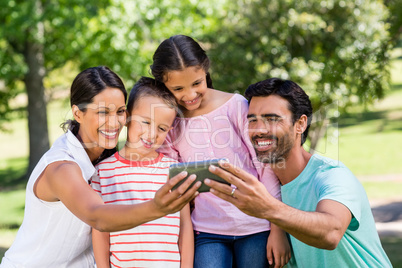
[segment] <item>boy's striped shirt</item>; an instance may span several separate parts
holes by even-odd
[[[112,267],[180,267],[180,256],[178,246],[178,240],[180,224],[180,212],[177,212],[128,230],[124,231],[110,233],[110,250],[111,254],[110,259]],[[166,183],[170,165],[178,162],[160,154],[156,159],[149,161],[130,161],[123,158],[116,152],[114,155],[104,160],[96,166],[97,171],[97,175],[93,177],[91,183],[94,190],[100,194],[106,204],[136,204],[150,200],[154,197],[157,190]]]

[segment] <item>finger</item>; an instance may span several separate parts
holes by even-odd
[[[198,189],[202,184],[201,181],[198,181],[182,195],[177,198],[178,202],[180,202],[184,204],[184,205],[191,201],[194,198],[199,194]]]
[[[229,195],[231,195],[232,189],[234,189],[230,186],[226,184],[215,181],[207,178],[207,179],[204,180],[204,182],[207,186],[211,187],[216,190],[222,193]]]
[[[274,256],[274,268],[279,268],[283,267],[282,263],[281,262],[281,258],[275,258]]]
[[[282,255],[278,252],[277,252],[275,257],[274,257],[277,262],[275,267],[279,267],[278,268],[285,266],[287,262],[286,259],[287,258],[285,254]]]
[[[210,191],[213,194],[218,197],[235,205],[235,206],[239,206],[239,199],[235,198],[227,194],[214,189],[215,188],[211,188]]]
[[[209,171],[212,173],[217,175],[225,180],[231,184],[236,186],[238,188],[242,188],[244,185],[244,181],[242,181],[242,178],[239,178],[235,176],[231,173],[221,168],[212,165],[209,167]]]
[[[287,256],[286,254],[279,254],[279,251],[277,255],[277,257],[279,261],[278,261],[279,263],[278,264],[279,266],[277,267],[282,267],[286,265],[287,261],[286,262]]]
[[[290,252],[288,255],[287,253],[284,257],[284,261],[283,265],[286,265],[290,260],[291,256]]]
[[[198,189],[201,185],[202,183],[199,181],[198,180],[195,184],[182,195],[181,195],[174,200],[172,201],[171,206],[174,211],[178,211],[182,209],[185,205],[193,199],[199,194]]]
[[[182,172],[181,172],[175,176],[169,179],[168,179],[167,183],[166,183],[161,187],[159,191],[164,195],[168,193],[176,184],[185,178],[189,174],[185,171],[184,171]]]
[[[287,258],[284,254],[281,259],[281,267],[285,266],[287,262],[286,258],[287,260]]]
[[[223,160],[222,159],[219,163],[220,167],[221,167],[227,171],[232,174],[236,177],[239,178],[245,182],[254,181],[258,179],[244,170],[242,168],[235,166],[227,161]]]
[[[172,191],[173,196],[176,198],[182,195],[187,191],[191,184],[195,181],[196,177],[196,175],[192,174],[178,187],[178,188]]]
[[[267,257],[269,265],[272,265],[273,263],[273,259],[272,250],[267,250]]]
[[[226,196],[229,200],[234,199],[241,199],[245,196],[244,195],[239,188],[233,188],[230,186],[226,184],[221,183],[210,179],[206,179],[205,178],[204,183],[210,187],[211,187],[210,192],[212,192],[216,191]],[[234,191],[232,190],[235,189]],[[233,195],[232,193],[233,191]]]

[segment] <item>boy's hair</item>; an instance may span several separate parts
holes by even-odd
[[[150,96],[156,97],[161,99],[171,108],[178,110],[178,106],[174,97],[164,85],[164,84],[158,82],[154,79],[149,77],[145,77],[143,76],[137,81],[131,90],[129,96],[127,106],[127,110],[130,115],[134,109],[137,102],[141,97]]]
[[[272,95],[276,95],[282,97],[288,101],[288,108],[291,112],[293,117],[292,120],[293,125],[303,114],[307,116],[308,120],[306,129],[303,133],[301,137],[301,145],[303,145],[307,138],[309,129],[312,119],[312,114],[313,110],[309,96],[305,92],[299,85],[292,81],[288,80],[283,80],[279,78],[271,78],[256,83],[251,85],[247,88],[245,92],[245,96],[250,103],[252,97],[266,97]]]

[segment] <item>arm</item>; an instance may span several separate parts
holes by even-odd
[[[267,244],[267,255],[268,261],[270,265],[275,264],[275,268],[282,267],[288,263],[291,257],[291,251],[289,242],[285,232],[275,225],[276,224],[271,223],[271,229]]]
[[[181,268],[193,267],[194,259],[194,237],[193,228],[190,215],[190,207],[188,203],[181,211],[180,216],[180,226],[179,241],[178,241],[181,258]]]
[[[237,187],[234,198],[230,196],[232,187],[209,180],[205,180],[206,184],[212,187],[211,192],[217,196],[233,204],[245,213],[252,216],[266,219],[273,223],[299,240],[311,246],[326,249],[335,249],[342,237],[351,221],[351,213],[348,208],[342,204],[332,200],[322,200],[318,204],[315,212],[308,212],[296,209],[285,204],[270,195],[262,183],[254,177],[243,170],[234,166],[229,163],[219,163],[225,169],[217,168],[211,166],[210,171],[226,180]]]
[[[97,268],[109,268],[110,266],[110,242],[109,233],[107,232],[101,232],[95,229],[92,229],[92,242],[96,265]]]
[[[112,205],[104,204],[101,198],[86,182],[83,178],[79,167],[76,163],[68,161],[58,161],[49,165],[34,186],[34,190],[37,197],[45,201],[61,201],[73,214],[92,227],[101,231],[118,231],[132,228],[144,223],[181,210],[188,202],[198,194],[196,191],[201,183],[197,183],[186,192],[185,191],[195,179],[195,175],[190,176],[183,184],[174,191],[170,191],[172,187],[186,176],[185,172],[179,174],[171,179],[156,192],[155,198],[149,201],[134,205]]]

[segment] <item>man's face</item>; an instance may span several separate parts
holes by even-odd
[[[252,97],[249,107],[248,117],[249,127],[248,125],[250,139],[255,149],[257,157],[260,162],[273,164],[286,160],[290,152],[294,145],[296,139],[294,125],[292,122],[292,114],[288,108],[289,102],[285,99],[276,95],[272,95],[265,97]]]

